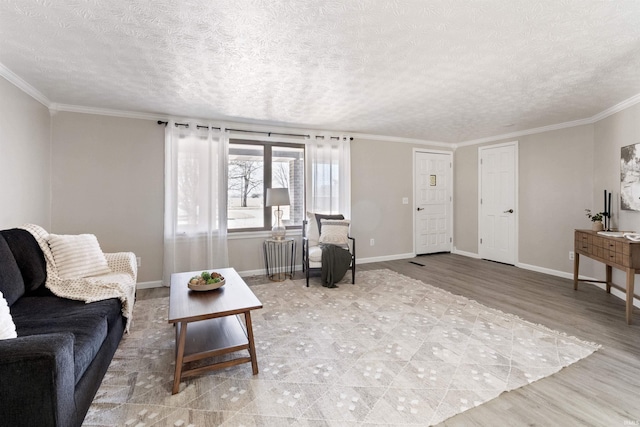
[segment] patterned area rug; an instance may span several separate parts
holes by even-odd
[[[550,375],[594,352],[599,346],[528,322],[389,270],[358,272],[356,285],[343,281],[337,289],[323,288],[317,279],[306,289],[304,279],[252,286],[252,290],[264,305],[263,309],[252,312],[260,373],[253,377],[249,363],[186,379],[177,395],[171,395],[174,364],[174,329],[167,322],[168,298],[144,300],[136,304],[132,331],[123,340],[88,413],[84,426],[266,426],[297,425],[301,426],[432,425],[514,389]]]

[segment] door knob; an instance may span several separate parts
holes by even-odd
[[[506,213],[512,213],[515,211],[513,209],[509,209],[509,210],[503,212]]]
[[[418,206],[417,211],[421,211],[425,209],[420,207],[419,207]]]

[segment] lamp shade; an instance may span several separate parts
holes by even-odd
[[[275,206],[279,206],[290,205],[289,191],[288,188],[268,188],[266,195],[266,207]]]

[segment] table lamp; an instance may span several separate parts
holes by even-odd
[[[276,218],[275,224],[272,229],[272,238],[275,240],[284,240],[286,233],[286,229],[282,222],[283,211],[280,210],[280,206],[285,206],[290,205],[289,191],[288,188],[268,188],[266,195],[266,206],[268,207],[277,206],[277,210],[274,211]]]

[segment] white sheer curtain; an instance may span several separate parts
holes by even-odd
[[[350,137],[346,136],[317,138],[312,136],[311,140],[307,144],[306,160],[307,164],[307,210],[314,213],[341,214],[346,218],[350,218],[351,202]]]
[[[164,233],[164,260],[163,283],[168,287],[172,273],[228,267],[227,230],[227,211],[226,206],[227,192],[228,144],[228,133],[191,123],[187,126],[177,126],[170,120],[165,129],[165,210]]]

